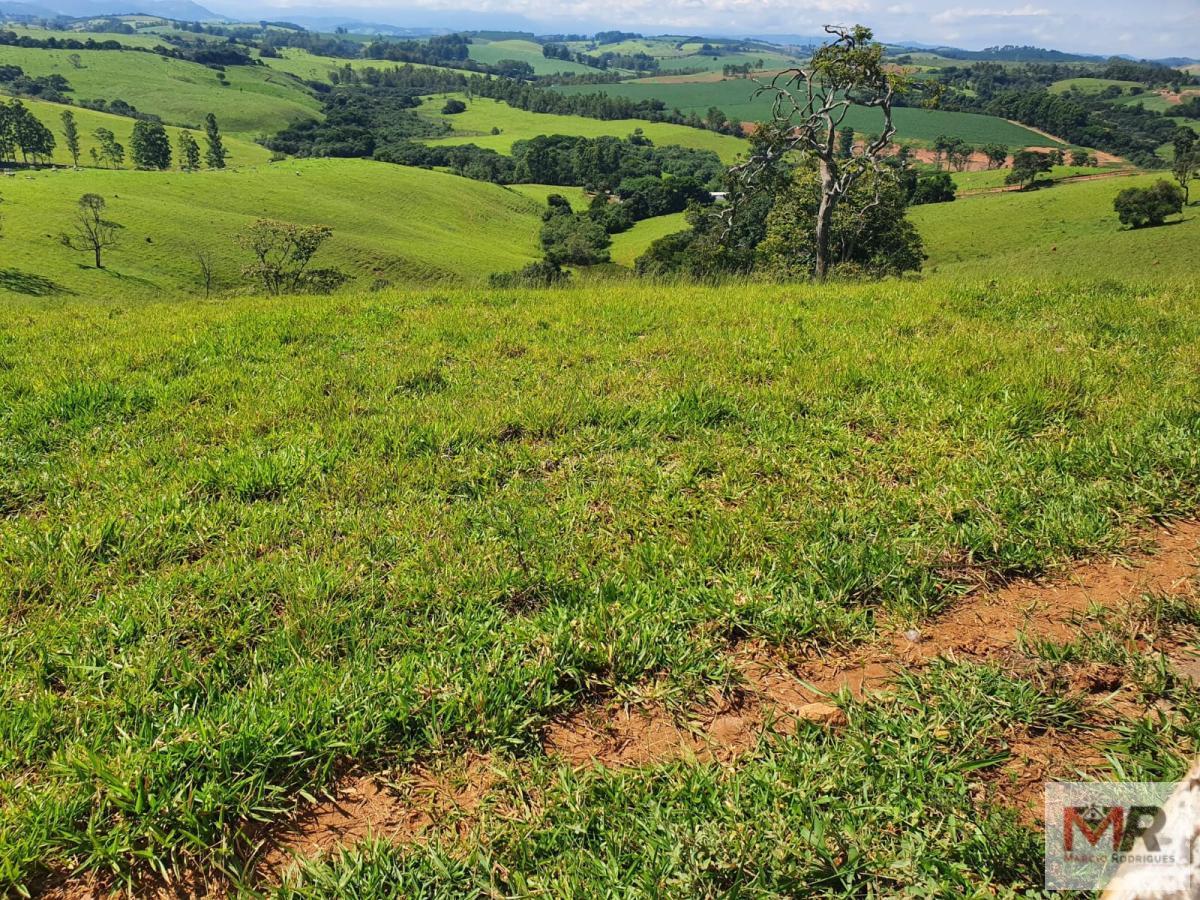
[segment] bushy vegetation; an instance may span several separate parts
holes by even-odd
[[[1120,192],[1114,200],[1114,207],[1122,224],[1135,228],[1162,225],[1169,216],[1182,213],[1186,196],[1181,188],[1164,180],[1159,180],[1148,187],[1131,187]]]

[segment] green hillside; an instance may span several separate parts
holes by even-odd
[[[229,86],[221,86],[218,71],[199,64],[141,52],[125,51],[77,51],[84,67],[77,69],[67,60],[72,51],[36,49],[0,46],[0,64],[16,64],[31,76],[61,74],[71,83],[73,100],[122,99],[143,112],[157,115],[169,124],[196,127],[210,110],[217,114],[225,131],[252,137],[277,132],[294,121],[318,116],[321,104],[294,77],[265,67],[232,65],[224,70]]]
[[[564,134],[587,137],[612,136],[624,138],[639,129],[657,145],[673,145],[714,151],[726,162],[731,162],[748,148],[746,142],[734,137],[691,127],[666,123],[656,123],[638,119],[604,120],[575,116],[537,113],[520,110],[500,101],[477,97],[469,100],[464,94],[438,95],[418,109],[419,114],[448,122],[457,132],[449,137],[429,139],[427,143],[456,144],[470,144],[508,154],[514,142],[542,135]],[[460,98],[469,105],[466,112],[450,116],[440,116],[440,110],[446,97]],[[490,134],[493,127],[501,130],[499,135]]]
[[[771,116],[771,101],[766,97],[750,100],[757,86],[753,80],[737,78],[713,82],[667,83],[628,82],[612,85],[565,85],[554,88],[567,93],[604,93],[636,100],[655,98],[663,100],[669,109],[678,109],[685,114],[694,113],[703,118],[710,107],[718,107],[730,117],[749,122],[765,120]],[[1046,145],[1048,139],[1021,126],[991,116],[904,107],[893,110],[900,140],[929,143],[942,134],[954,135],[974,144],[997,142],[1015,148]],[[862,133],[879,131],[879,114],[872,110],[854,107],[844,122]]]
[[[961,198],[952,203],[914,207],[909,214],[922,233],[929,258],[924,266],[929,277],[984,278],[1021,273],[1061,278],[1189,277],[1197,274],[1196,258],[1187,248],[1200,246],[1200,218],[1194,207],[1187,209],[1181,223],[1132,231],[1120,227],[1112,201],[1123,188],[1151,184],[1164,174],[1075,182],[1035,191],[988,194]]]
[[[339,266],[365,286],[374,281],[466,281],[482,279],[492,272],[517,268],[535,258],[544,200],[497,186],[430,171],[357,160],[309,160],[187,174],[100,170],[36,172],[0,183],[5,221],[0,296],[33,291],[127,300],[198,291],[196,250],[210,251],[216,263],[219,289],[240,288],[239,270],[248,260],[232,241],[237,232],[256,217],[333,226],[334,238],[322,252],[323,265]],[[124,226],[120,246],[111,252],[103,272],[90,268],[90,259],[57,244],[57,235],[69,227],[75,201],[86,191],[106,197],[108,217]]]
[[[402,64],[385,60],[365,59],[360,58],[350,59],[329,57],[312,54],[302,49],[286,48],[280,51],[280,57],[269,57],[262,60],[268,68],[293,75],[306,81],[328,82],[330,71],[344,68],[347,64],[359,71],[370,68],[385,70],[393,68]],[[417,64],[415,68],[430,68]]]
[[[626,266],[632,266],[636,259],[643,254],[655,240],[689,228],[684,212],[645,219],[636,223],[627,231],[614,235],[612,240],[611,255],[613,262]]]
[[[74,114],[80,134],[81,165],[91,166],[90,150],[97,145],[92,133],[98,128],[109,128],[129,152],[129,137],[134,126],[134,119],[95,111],[81,107],[50,103],[21,97],[21,102],[29,109],[55,134],[56,142],[54,162],[66,165],[72,163],[62,135],[62,111],[69,110]],[[228,152],[227,165],[231,167],[266,162],[270,157],[270,152],[259,144],[234,137],[223,137],[223,144]],[[173,153],[175,153],[177,136],[182,129],[167,125],[167,131],[171,139]],[[193,133],[203,148],[203,136],[199,130]],[[131,165],[127,157],[126,165]]]
[[[493,65],[505,59],[529,63],[538,75],[561,73],[593,73],[597,70],[575,62],[545,58],[540,43],[524,40],[504,40],[487,42],[474,38],[469,48],[470,58],[479,62]]]

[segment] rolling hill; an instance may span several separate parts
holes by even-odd
[[[13,293],[61,293],[129,300],[198,291],[196,252],[203,249],[213,256],[221,290],[240,285],[239,270],[249,259],[234,243],[235,235],[257,217],[332,226],[335,236],[322,252],[323,265],[339,266],[364,286],[376,281],[468,282],[482,279],[492,272],[518,268],[538,256],[537,239],[545,197],[533,189],[525,193],[436,172],[357,160],[308,160],[194,173],[90,170],[53,170],[20,175],[0,182],[5,214],[4,259],[0,288]],[[90,259],[59,245],[57,235],[70,227],[75,201],[85,192],[98,193],[108,201],[107,216],[123,226],[119,247],[110,252],[105,270],[90,268]]]

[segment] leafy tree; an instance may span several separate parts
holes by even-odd
[[[516,272],[494,273],[489,276],[489,284],[494,287],[507,288],[551,287],[563,285],[570,279],[570,273],[566,271],[557,263],[547,260],[540,260],[529,264]]]
[[[1200,170],[1200,141],[1197,140],[1196,134],[1191,128],[1179,128],[1174,141],[1174,158],[1172,166],[1172,172],[1179,186],[1183,192],[1185,205],[1190,204],[1190,183]]]
[[[996,143],[990,143],[983,146],[981,150],[988,160],[988,169],[998,169],[1003,167],[1007,161],[1008,157],[1008,148],[1004,145]]]
[[[611,260],[608,249],[612,240],[603,225],[587,215],[579,215],[566,211],[549,216],[541,229],[540,238],[548,262],[558,265],[593,265]]]
[[[180,167],[185,171],[194,171],[200,168],[200,147],[190,131],[185,130],[180,133],[177,144]]]
[[[14,99],[7,104],[0,103],[0,160],[16,160],[16,153],[20,153],[23,162],[37,164],[49,161],[52,156],[55,145],[54,134],[19,100]]]
[[[139,120],[134,125],[131,140],[131,154],[135,167],[141,169],[168,169],[171,163],[171,149],[168,136],[162,123]]]
[[[441,110],[442,114],[449,115],[459,114],[465,112],[467,108],[466,104],[461,100],[451,98],[446,101]]]
[[[73,112],[69,110],[64,110],[61,115],[63,126],[63,135],[67,150],[72,159],[72,163],[75,168],[79,168],[80,146],[78,129]]]
[[[346,281],[348,277],[334,269],[310,269],[313,258],[320,248],[332,235],[332,229],[327,226],[304,226],[260,218],[236,238],[238,244],[253,254],[254,262],[243,268],[243,276],[259,282],[267,293],[274,295],[304,291],[323,293],[330,291]]]
[[[753,179],[777,159],[798,150],[808,154],[817,161],[820,191],[811,240],[805,235],[793,235],[798,245],[812,247],[813,273],[818,280],[827,277],[833,256],[831,241],[834,217],[838,204],[853,190],[854,184],[880,169],[885,151],[895,133],[891,109],[900,77],[883,64],[884,46],[874,42],[871,30],[860,25],[850,28],[826,26],[825,31],[835,39],[813,51],[808,67],[785,70],[755,94],[773,94],[773,120],[762,128],[765,137],[747,163],[738,167],[744,178]],[[835,146],[837,130],[855,105],[880,110],[883,127],[880,134],[847,159],[839,159]],[[868,183],[881,186],[881,179],[871,178]]]
[[[215,115],[211,112],[206,115],[205,122],[205,137],[206,141],[205,162],[209,169],[223,169],[226,164],[227,152],[224,147]]]
[[[1087,166],[1091,164],[1092,157],[1087,150],[1077,148],[1070,151],[1070,162],[1072,166],[1081,167]]]
[[[910,205],[921,205],[935,203],[949,202],[956,199],[956,186],[950,174],[943,172],[917,179],[909,199]]]
[[[79,199],[72,233],[60,233],[60,242],[74,251],[93,253],[96,269],[102,269],[102,251],[118,244],[119,230],[124,226],[104,218],[106,203],[102,196],[92,193],[86,193]]]
[[[837,207],[830,230],[830,271],[878,277],[920,270],[924,257],[922,241],[915,227],[906,219],[906,199],[896,179],[888,172],[867,173],[856,181]],[[787,278],[808,278],[816,272],[818,251],[815,241],[815,222],[820,210],[822,193],[821,177],[818,167],[810,164],[798,169],[789,188],[778,197],[767,220],[766,237],[757,249],[761,268],[776,276]]]
[[[1128,188],[1121,191],[1114,200],[1114,208],[1118,215],[1120,222],[1133,228],[1162,225],[1167,216],[1182,213],[1185,199],[1184,191],[1180,187],[1160,178],[1154,185],[1147,188]]]
[[[94,147],[92,151],[93,160],[98,163],[103,163],[113,168],[118,168],[123,165],[125,156],[125,149],[120,143],[116,141],[114,133],[110,130],[105,128],[97,128],[93,133],[94,138],[100,146],[98,152]]]
[[[1040,174],[1050,172],[1052,168],[1052,161],[1050,155],[1031,150],[1022,150],[1015,154],[1013,158],[1012,170],[1006,178],[1006,184],[1019,184],[1024,189],[1028,189],[1033,186]]]

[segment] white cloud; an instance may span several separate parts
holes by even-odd
[[[933,15],[929,21],[939,24],[946,24],[976,19],[1011,18],[1030,18],[1047,16],[1051,15],[1051,10],[1035,7],[1030,3],[1023,6],[1007,9],[959,7],[953,7],[945,9]]]

